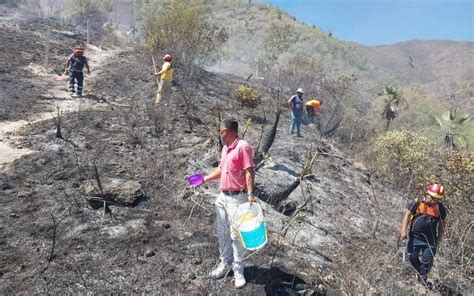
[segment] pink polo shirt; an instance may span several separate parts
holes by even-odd
[[[247,189],[244,170],[249,168],[254,167],[253,154],[250,145],[245,141],[238,137],[229,147],[225,146],[222,149],[220,166],[221,170],[220,185],[220,190],[231,191],[238,191]]]

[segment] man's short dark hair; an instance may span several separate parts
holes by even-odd
[[[231,118],[223,121],[222,126],[226,129],[232,131],[236,133],[238,133],[238,124],[237,120]]]

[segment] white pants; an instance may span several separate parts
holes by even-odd
[[[230,265],[233,263],[233,270],[243,271],[242,256],[245,251],[235,231],[231,227],[236,215],[237,207],[243,203],[247,202],[247,193],[243,192],[237,195],[228,196],[220,192],[215,202],[216,218],[216,225],[219,243],[220,259]]]

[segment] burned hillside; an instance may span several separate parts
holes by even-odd
[[[2,33],[0,70],[1,134],[0,198],[2,205],[0,212],[0,291],[4,294],[90,294],[289,295],[337,295],[346,293],[414,295],[425,291],[417,285],[407,264],[402,264],[402,251],[397,249],[397,234],[405,200],[391,198],[401,194],[394,185],[380,179],[330,137],[323,138],[315,125],[303,125],[303,139],[288,135],[289,109],[282,107],[291,93],[275,95],[261,84],[233,75],[209,72],[199,67],[191,76],[176,69],[177,84],[172,88],[172,104],[155,106],[156,84],[151,56],[141,45],[132,42],[106,46],[88,45],[85,55],[89,58],[92,74],[85,77],[85,98],[68,97],[66,83],[57,79],[74,42],[84,34],[82,30],[44,21],[16,20],[2,14],[0,22]],[[266,153],[262,153],[255,178],[259,202],[264,210],[269,232],[269,242],[262,250],[245,254],[247,286],[241,290],[234,289],[231,277],[216,281],[207,277],[219,258],[213,202],[219,190],[216,183],[193,189],[187,185],[186,177],[197,171],[209,173],[217,166],[220,154],[219,122],[228,117],[237,118],[243,138],[258,152],[269,142]],[[455,281],[456,273],[446,274],[436,262],[432,272],[443,295],[469,294],[470,287]],[[236,100],[234,90],[241,85],[250,85],[262,92],[262,103],[256,108],[244,107]],[[43,68],[45,32],[50,32],[50,68]],[[366,282],[354,286],[362,277]]]

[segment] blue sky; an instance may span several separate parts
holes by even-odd
[[[326,31],[331,31],[336,38],[353,41],[367,45],[391,44],[414,39],[443,39],[463,41],[473,41],[474,21],[474,0],[265,0],[259,2],[266,2],[281,8],[305,23],[315,25]]]

